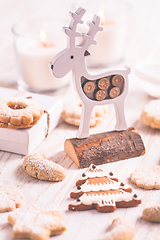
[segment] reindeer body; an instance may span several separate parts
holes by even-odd
[[[69,28],[65,28],[65,32],[69,37],[68,47],[52,59],[50,63],[53,75],[58,78],[65,76],[71,69],[73,72],[73,79],[75,88],[78,94],[82,101],[82,111],[80,125],[77,135],[78,138],[85,138],[89,136],[89,124],[92,111],[94,106],[113,103],[115,107],[116,116],[117,122],[116,126],[116,130],[124,130],[128,127],[125,120],[124,109],[124,102],[126,95],[128,91],[128,75],[130,72],[130,68],[126,67],[122,69],[109,69],[105,72],[101,74],[95,75],[90,75],[86,68],[85,60],[84,56],[88,55],[88,47],[92,44],[96,44],[94,37],[97,32],[102,30],[102,27],[99,26],[100,21],[99,17],[95,15],[92,22],[89,23],[90,29],[87,34],[83,34],[83,41],[80,45],[76,46],[75,43],[75,37],[80,35],[76,31],[76,27],[78,23],[83,23],[81,19],[86,9],[80,8],[74,13],[72,13],[72,20]],[[106,90],[101,90],[97,85],[98,82],[104,78],[108,82],[109,86]],[[116,87],[112,85],[112,80],[114,76],[119,76],[123,81],[120,87]],[[88,89],[89,91],[85,92],[83,86],[86,82],[92,85],[94,89],[92,93],[90,93],[90,85]],[[108,95],[111,93],[108,89],[110,89],[114,91],[117,90],[119,91],[119,95],[113,98]],[[102,93],[106,96],[101,100],[97,100],[94,95],[94,94],[100,90],[100,98]]]

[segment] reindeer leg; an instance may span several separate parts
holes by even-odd
[[[89,136],[89,132],[90,120],[93,107],[92,105],[86,106],[86,105],[82,103],[82,110],[80,124],[79,129],[77,133],[77,138],[87,138]]]
[[[116,117],[116,121],[117,121],[115,129],[118,131],[122,130],[126,130],[127,129],[126,118],[125,120],[124,105],[124,99],[122,99],[114,103]]]

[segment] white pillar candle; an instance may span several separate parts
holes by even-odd
[[[86,12],[87,18],[85,15],[85,23],[78,26],[79,31],[85,33],[89,30],[86,24],[86,20],[92,21],[94,14],[98,15],[101,20],[101,25],[103,26],[103,30],[96,33],[95,39],[98,43],[95,45],[91,45],[88,51],[92,54],[85,59],[89,67],[104,67],[116,64],[124,58],[126,44],[127,36],[128,23],[130,11],[130,6],[127,1],[119,0],[102,0],[100,1],[93,1],[91,9],[88,2],[84,1],[86,4],[85,9],[86,7]],[[80,44],[81,38],[77,39],[77,44]]]
[[[91,55],[87,60],[89,65],[94,66],[104,66],[116,63],[121,60],[124,56],[125,45],[126,41],[127,27],[127,23],[122,21],[122,22],[118,19],[114,19],[110,18],[110,19],[101,21],[101,25],[103,26],[103,31],[96,33],[98,34],[94,37],[97,41],[97,45],[91,46],[89,50],[91,54]]]
[[[62,79],[58,79],[54,77],[51,73],[48,65],[51,60],[63,47],[61,36],[58,32],[62,31],[60,25],[57,33],[55,28],[53,23],[51,31],[55,31],[54,35],[47,37],[47,35],[43,29],[39,30],[35,30],[35,35],[33,28],[31,34],[27,34],[30,30],[29,28],[26,35],[25,33],[16,36],[15,42],[17,58],[17,62],[19,74],[18,77],[18,85],[23,88],[36,92],[44,92],[56,90],[61,88],[65,86],[69,83],[69,76]]]

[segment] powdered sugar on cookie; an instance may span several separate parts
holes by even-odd
[[[154,100],[152,100],[148,102],[145,106],[143,111],[141,115],[141,119],[144,124],[153,128],[155,128],[160,129],[160,100],[158,99]]]
[[[50,236],[51,235],[56,235],[60,234],[66,230],[65,226],[64,225],[61,221],[61,213],[58,211],[45,211],[35,206],[29,207],[31,208],[20,210],[22,211],[17,211],[13,213],[8,216],[8,221],[12,226],[13,224],[13,232],[12,230],[13,237],[20,238],[30,238],[34,240],[47,240]]]
[[[23,194],[21,190],[15,187],[9,186],[0,186],[0,212],[5,212],[12,211],[21,206],[24,200],[24,198]]]
[[[135,171],[130,174],[131,178],[131,181],[139,187],[141,188],[148,189],[160,189],[160,166],[156,165],[150,166],[145,166],[143,165],[142,167],[138,168]]]
[[[109,231],[101,237],[97,239],[100,240],[122,240],[120,239],[127,240],[132,240],[134,236],[134,230],[130,223],[124,219],[116,218],[118,219],[114,219],[111,225],[111,230]]]
[[[34,154],[33,154],[26,156],[23,160],[23,168],[27,173],[33,177],[37,178],[41,180],[56,181],[62,181],[66,176],[66,172],[64,168],[57,164],[53,162],[46,159],[44,155],[42,158],[42,155]]]

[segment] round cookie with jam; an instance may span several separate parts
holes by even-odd
[[[26,99],[18,97],[10,97],[12,98],[7,98],[1,99],[0,104],[0,127],[5,128],[11,128],[15,129],[22,128],[27,128],[32,126],[36,124],[40,118],[44,111],[40,104],[37,102],[31,99]]]

